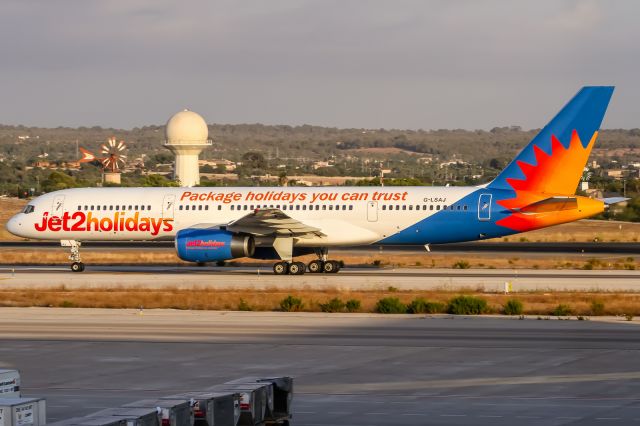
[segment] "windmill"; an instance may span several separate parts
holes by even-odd
[[[124,141],[117,141],[115,137],[112,137],[108,139],[107,143],[101,145],[100,152],[103,156],[99,158],[91,152],[83,148],[79,148],[83,157],[78,162],[92,162],[97,161],[101,164],[103,171],[103,179],[105,183],[111,183],[120,184],[121,180],[121,173],[120,169],[124,166],[127,156],[123,153],[126,149],[126,145]]]

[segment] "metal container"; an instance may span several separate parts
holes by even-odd
[[[160,417],[160,422],[161,426],[193,426],[194,423],[191,406],[189,402],[182,399],[145,399],[122,405],[122,407],[135,408],[156,408]]]
[[[293,378],[288,376],[274,377],[266,377],[252,376],[242,378],[228,382],[229,384],[248,383],[256,383],[271,384],[269,395],[267,410],[266,419],[274,421],[291,417],[291,407],[293,396]]]
[[[188,401],[191,405],[194,417],[194,425],[199,426],[236,426],[240,416],[240,395],[232,392],[220,392],[194,391],[168,396],[164,398]]]
[[[255,383],[239,383],[237,384],[229,383],[213,386],[207,390],[215,392],[232,392],[240,394],[240,416],[238,425],[255,425],[260,424],[266,420],[267,407],[271,384]]]
[[[47,423],[47,426],[126,426],[127,423],[126,420],[116,416],[105,416],[101,417],[78,417],[62,420],[52,423]]]
[[[0,369],[0,398],[21,398],[20,387],[20,374],[18,370]]]
[[[0,398],[0,426],[38,426],[46,424],[46,401],[42,398]]]
[[[273,387],[273,414],[274,418],[290,418],[292,414],[291,405],[292,407],[293,393],[293,378],[288,376],[282,376],[280,377],[260,377],[255,379],[259,383],[271,383]]]
[[[88,417],[97,417],[114,416],[126,421],[126,426],[159,426],[160,424],[158,411],[154,408],[138,408],[121,407],[117,408],[113,408],[102,410],[87,416]]]

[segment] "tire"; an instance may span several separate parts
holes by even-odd
[[[288,273],[289,271],[288,264],[285,262],[279,262],[274,264],[273,269],[273,270],[276,275],[284,275]]]
[[[82,272],[84,269],[84,265],[80,262],[73,262],[70,267],[72,272]]]
[[[323,269],[324,273],[336,273],[339,271],[340,267],[340,263],[336,261],[331,260],[326,262],[325,263]]]
[[[308,268],[309,272],[312,273],[322,273],[323,271],[323,262],[320,260],[314,260],[310,262],[309,261]]]
[[[300,273],[300,267],[298,262],[294,262],[289,265],[289,273],[292,275],[299,275]]]
[[[289,265],[289,273],[293,275],[302,275],[305,273],[306,269],[306,265],[302,262],[294,262]]]

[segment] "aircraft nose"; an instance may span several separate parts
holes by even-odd
[[[6,225],[6,229],[12,234],[17,236],[21,236],[22,224],[20,218],[16,215],[9,219],[9,220]]]

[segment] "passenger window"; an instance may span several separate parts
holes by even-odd
[[[209,210],[209,205],[205,205],[205,210]]]
[[[147,207],[147,210],[151,210],[151,206],[149,204]]]
[[[234,209],[234,205],[231,205],[230,208],[233,212]]]
[[[109,208],[110,211],[114,210],[113,209],[113,205],[110,205]]]
[[[426,210],[427,209],[427,205],[423,205],[422,208],[422,210]]]
[[[302,208],[304,210],[306,210],[306,205],[303,205]]]
[[[300,205],[296,205],[296,210],[300,210]]]
[[[441,207],[440,205],[436,205],[436,210],[438,210],[439,211]]]
[[[221,210],[222,208],[222,206],[220,205],[218,205],[218,210]]]
[[[464,211],[467,211],[468,210],[468,206],[466,205],[464,205],[463,208]]]
[[[145,206],[143,205],[141,205],[140,208],[141,210],[145,210]]]
[[[342,208],[343,211],[347,209],[347,206],[345,205],[343,205]]]
[[[382,210],[386,210],[386,205],[383,205],[382,208]]]
[[[433,205],[429,205],[429,210],[433,210],[434,208],[434,206]]]
[[[326,210],[327,205],[326,207],[326,205],[322,205],[322,210]]]
[[[134,210],[139,210],[138,206],[139,207],[140,206],[136,205],[134,206]]]
[[[179,208],[179,210],[183,210],[183,205],[180,205]]]
[[[100,209],[101,211],[101,206],[99,205],[95,206],[98,207],[95,209],[99,211]]]
[[[202,210],[203,206],[201,205],[199,205],[198,208],[198,210]]]
[[[333,205],[329,205],[329,210],[333,210]]]
[[[78,206],[77,209],[78,211],[82,210],[82,206]]]
[[[411,205],[409,205],[409,210],[413,210],[413,206]]]
[[[94,210],[94,205],[91,205],[90,208],[90,210]]]
[[[349,210],[353,210],[353,205],[350,205],[349,208]]]

